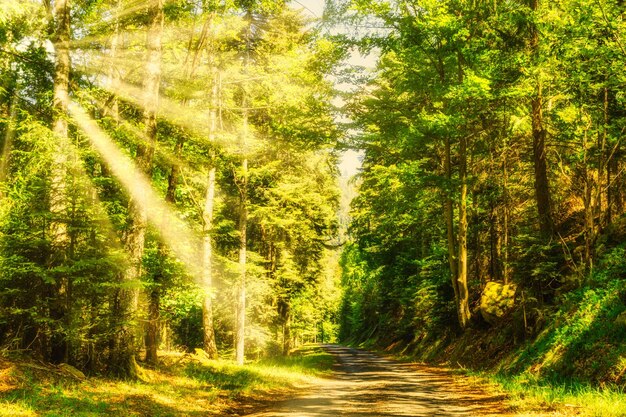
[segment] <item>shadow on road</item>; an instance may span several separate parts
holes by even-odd
[[[326,344],[324,348],[335,356],[336,362],[333,379],[320,380],[319,385],[309,394],[274,405],[271,410],[250,415],[256,417],[309,417],[332,416],[376,417],[397,417],[408,416],[421,417],[439,416],[462,417],[511,415],[502,408],[503,396],[490,395],[447,371],[441,369],[396,362],[371,353],[350,348]]]

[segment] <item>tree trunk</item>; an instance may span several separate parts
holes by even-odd
[[[543,124],[543,102],[541,72],[538,70],[535,93],[531,101],[532,135],[533,139],[534,186],[539,220],[540,230],[544,237],[551,237],[554,232],[554,227],[551,204],[551,196],[547,174],[546,139],[546,131]],[[540,51],[539,48],[539,31],[535,23],[531,29],[531,49],[537,68]],[[539,8],[539,0],[531,0],[531,10],[536,14]]]
[[[160,333],[159,329],[160,317],[160,297],[161,299],[160,279],[156,279],[158,275],[155,275],[155,281],[152,288],[149,293],[148,298],[148,316],[146,325],[145,346],[146,351],[145,362],[151,365],[157,365],[158,361],[158,348],[160,340]],[[166,255],[163,253],[164,245],[160,243],[158,248],[159,256],[163,259]]]
[[[458,305],[459,297],[459,292],[457,279],[458,275],[456,252],[456,244],[454,234],[454,219],[453,221],[454,212],[452,198],[449,189],[445,191],[444,214],[446,223],[448,252],[448,258],[451,278],[451,282],[455,296],[455,304]],[[450,139],[446,136],[445,143],[444,168],[449,188],[451,188],[451,152]]]
[[[116,124],[118,126],[120,121],[119,114],[119,104],[117,96],[120,84],[120,75],[117,63],[120,37],[120,27],[119,16],[122,10],[121,5],[121,0],[117,0],[115,10],[115,18],[114,29],[110,44],[110,62],[108,70],[109,94],[110,92],[109,103],[104,109],[104,114],[112,117]]]
[[[603,180],[609,176],[604,174],[610,170],[607,152],[607,139],[609,119],[608,114],[608,88],[603,88],[603,127],[602,132],[599,138],[598,169],[598,180],[596,190],[596,211],[597,209],[596,215],[599,220],[599,225],[601,228],[608,225],[611,218],[608,197],[610,184],[607,182],[605,187],[603,184]],[[606,207],[606,211],[602,213],[602,207],[603,189],[606,188],[607,199]],[[597,232],[600,233],[601,229]]]
[[[458,311],[459,323],[462,329],[466,328],[469,322],[470,317],[469,302],[469,296],[467,280],[467,231],[468,227],[467,222],[467,139],[464,135],[460,140],[459,154],[460,162],[459,172],[461,184],[461,190],[459,206],[458,254],[458,273],[457,282],[459,298],[458,299]]]
[[[509,280],[509,219],[510,215],[509,202],[508,171],[508,143],[505,142],[504,156],[503,161],[503,229],[502,250],[503,254],[502,271],[502,275],[504,284],[508,284]]]
[[[145,146],[140,142],[137,151],[138,164],[150,178],[152,170],[152,161],[156,144],[157,122],[156,118],[158,109],[160,85],[162,48],[161,41],[164,21],[162,0],[158,0],[151,11],[152,18],[147,37],[147,52],[144,109],[145,136],[146,142]],[[159,326],[160,311],[161,283],[160,274],[155,274],[153,285],[148,297],[148,317],[145,341],[146,353],[146,362],[153,365],[158,364]],[[176,183],[169,177],[166,201],[174,202]],[[140,258],[136,259],[140,266],[143,255],[143,244],[147,222],[143,227],[138,238],[142,240],[142,247]],[[163,242],[158,242],[159,258],[164,259],[167,255],[167,250]],[[174,167],[169,176],[176,175]],[[140,279],[141,271],[135,279]]]
[[[242,105],[242,121],[241,144],[242,155],[241,168],[241,178],[239,182],[240,199],[239,226],[240,237],[239,260],[240,276],[236,318],[235,353],[237,364],[243,365],[245,357],[245,330],[246,308],[246,283],[247,241],[247,219],[248,215],[247,200],[247,182],[248,170],[247,147],[249,128],[248,101],[244,87]],[[244,65],[244,73],[247,75],[250,56],[251,44],[250,46],[251,34],[252,16],[249,10],[246,17],[248,21],[248,27],[246,35],[246,53]]]
[[[147,207],[141,207],[131,200],[129,210],[132,220],[132,224],[126,238],[126,250],[128,254],[130,264],[122,277],[122,287],[118,290],[117,299],[117,313],[119,330],[114,345],[111,363],[113,373],[123,377],[136,377],[136,367],[135,356],[137,348],[136,333],[136,325],[132,322],[136,318],[142,267],[142,259],[144,251],[145,235],[147,224]],[[147,50],[146,73],[144,88],[145,93],[144,106],[145,142],[140,141],[137,147],[136,164],[150,178],[152,170],[152,164],[157,128],[156,117],[158,102],[160,78],[161,42],[163,27],[163,0],[158,0],[149,7],[150,25],[146,39]]]
[[[283,324],[283,347],[282,352],[284,356],[288,356],[292,348],[291,331],[291,314],[289,304],[287,301],[284,301],[280,310],[281,320]]]
[[[245,152],[245,146],[248,127],[248,123],[247,110],[244,110],[244,130],[243,128],[244,155],[242,159],[242,176],[240,194],[240,210],[239,227],[240,237],[239,260],[240,275],[239,284],[239,292],[237,305],[236,354],[236,362],[241,365],[244,363],[245,333],[246,303],[246,262],[247,258],[246,254],[247,248],[247,179],[248,161]]]
[[[236,354],[236,362],[241,365],[244,363],[245,333],[246,303],[246,259],[247,241],[246,237],[247,233],[247,196],[246,190],[247,162],[245,155],[242,160],[242,172],[243,178],[241,187],[239,228],[240,236],[239,261],[240,274],[239,285],[239,292],[237,305]]]
[[[583,174],[584,188],[583,193],[584,215],[584,236],[585,246],[584,259],[585,265],[588,271],[592,270],[593,258],[593,245],[595,224],[594,223],[593,188],[593,180],[591,171],[589,167],[588,133],[586,129],[583,136],[583,142],[582,146],[583,150]]]
[[[54,41],[55,63],[53,108],[54,112],[53,129],[56,139],[57,148],[54,154],[51,176],[50,210],[53,216],[50,226],[50,230],[53,249],[51,256],[51,265],[61,265],[65,260],[67,255],[68,237],[66,217],[67,213],[66,191],[67,161],[68,125],[67,118],[69,102],[69,79],[71,66],[70,53],[70,9],[69,0],[56,0],[54,7],[54,12],[56,28]],[[59,276],[50,290],[52,297],[50,308],[50,317],[57,325],[66,324],[68,287],[68,276]],[[68,352],[67,340],[61,332],[53,330],[50,342],[50,361],[54,363],[66,362]]]
[[[215,155],[214,150],[211,150],[208,170],[207,183],[207,188],[203,216],[204,223],[203,232],[203,251],[202,282],[204,293],[202,307],[203,341],[203,347],[208,356],[217,360],[218,354],[215,337],[213,315],[212,300],[213,278],[212,274],[213,262],[213,250],[211,233],[213,225],[213,216],[216,178]],[[217,72],[214,70],[214,75],[211,97],[209,143],[214,144],[217,125],[218,87]]]
[[[0,202],[5,195],[4,190],[5,184],[8,177],[9,169],[9,162],[11,155],[15,134],[15,130],[17,119],[17,92],[14,92],[14,94],[10,104],[9,115],[9,119],[7,125],[3,144],[2,145],[2,149],[0,163]]]

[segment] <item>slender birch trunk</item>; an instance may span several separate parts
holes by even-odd
[[[207,177],[207,188],[203,213],[204,226],[203,229],[202,283],[204,291],[202,307],[203,341],[203,348],[210,358],[216,359],[218,356],[214,330],[212,298],[213,280],[213,249],[211,233],[213,225],[213,216],[214,208],[216,176],[215,157],[215,152],[211,149],[209,167]],[[217,71],[214,71],[214,78],[211,93],[210,123],[209,140],[212,145],[214,143],[217,126],[218,88],[218,76]]]
[[[242,177],[240,187],[240,211],[239,226],[240,238],[239,261],[240,274],[239,283],[239,290],[237,306],[237,312],[236,347],[236,362],[241,365],[244,363],[245,336],[246,304],[246,264],[247,258],[246,254],[247,248],[247,182],[248,161],[246,153],[248,130],[248,118],[247,103],[244,102],[242,137],[242,147],[243,153],[241,165],[241,173]]]

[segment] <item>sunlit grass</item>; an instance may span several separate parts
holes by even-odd
[[[592,417],[626,417],[626,396],[623,387],[614,386],[601,389],[587,384],[575,382],[560,382],[540,381],[527,375],[509,376],[497,375],[485,377],[491,382],[495,384],[498,388],[507,393],[514,408],[521,412],[527,412],[533,410],[550,410],[557,411],[563,415],[582,415]]]
[[[139,416],[146,417],[192,415],[223,415],[251,402],[262,403],[280,398],[314,381],[314,377],[329,374],[333,361],[332,356],[315,347],[309,347],[288,358],[279,358],[260,360],[244,366],[239,366],[230,361],[220,360],[209,360],[201,355],[163,354],[164,364],[157,370],[141,369],[142,379],[137,381],[112,380],[100,377],[89,378],[84,381],[59,377],[37,365],[32,369],[24,364],[9,367],[11,386],[0,392],[0,416]]]

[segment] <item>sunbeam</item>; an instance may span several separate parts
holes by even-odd
[[[217,145],[229,148],[238,148],[237,135],[222,131],[213,142],[208,140],[209,123],[208,108],[204,111],[197,110],[190,105],[185,105],[175,100],[161,94],[159,100],[159,117],[183,128],[194,136],[192,140],[205,146],[213,146]],[[122,98],[142,108],[143,108],[144,92],[142,88],[127,82],[119,81],[117,86],[106,89]],[[101,73],[103,70],[92,68],[93,73]]]
[[[118,128],[130,134],[125,136],[133,144],[143,143],[145,145],[154,146],[154,150],[157,155],[164,160],[166,164],[190,171],[195,171],[187,162],[178,157],[167,148],[156,144],[150,144],[146,137],[145,132],[139,128],[130,121],[120,116],[118,122],[119,123]],[[100,110],[106,110],[106,103],[89,92],[81,92],[81,97],[83,97],[90,102],[95,103]]]
[[[183,264],[196,283],[201,284],[201,271],[198,250],[201,241],[192,230],[178,217],[173,209],[168,206],[154,190],[146,177],[135,165],[131,158],[124,154],[108,136],[88,115],[79,104],[72,102],[69,107],[69,111],[73,120],[98,152],[114,175],[120,182],[136,204],[145,210],[148,220],[156,229],[165,243]]]

